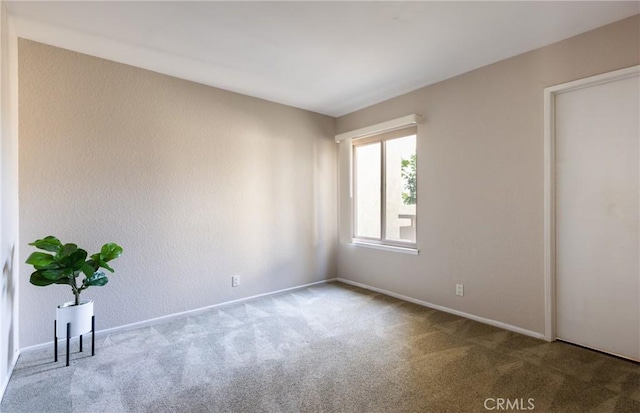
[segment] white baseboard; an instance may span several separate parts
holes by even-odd
[[[7,373],[7,375],[5,379],[0,388],[0,403],[2,400],[4,395],[15,367],[20,354],[20,353],[19,349],[18,351],[14,352],[14,356],[11,363]]]
[[[474,315],[457,310],[427,302],[379,288],[342,278],[337,278],[337,281],[341,282],[386,295],[426,307],[452,314],[490,325],[538,339],[545,339],[544,334],[525,329],[502,322]]]
[[[315,285],[338,281],[336,278],[329,279],[292,287],[266,293],[251,296],[235,300],[228,301],[208,306],[171,314],[142,321],[106,329],[97,331],[95,336],[99,337],[114,333],[150,326],[187,316],[199,314],[215,308],[251,300],[261,297],[278,294],[285,292],[309,287]],[[35,351],[54,346],[52,341],[47,342],[22,348],[20,349],[20,353]]]

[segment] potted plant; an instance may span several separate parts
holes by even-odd
[[[55,236],[49,236],[28,244],[46,252],[35,251],[27,258],[26,263],[32,265],[35,270],[30,277],[31,284],[42,287],[57,284],[70,286],[75,297],[74,301],[65,302],[56,308],[55,347],[55,358],[57,362],[57,337],[67,337],[67,366],[68,364],[68,346],[70,337],[80,336],[80,351],[82,351],[82,335],[90,331],[94,332],[93,301],[89,300],[80,300],[80,295],[83,291],[92,286],[103,286],[108,283],[108,278],[100,269],[114,272],[107,262],[119,257],[123,250],[120,246],[114,243],[108,243],[102,246],[100,252],[93,254],[87,260],[88,252],[71,243],[63,244]],[[85,275],[79,285],[78,280],[81,274]]]

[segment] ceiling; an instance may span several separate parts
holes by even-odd
[[[308,2],[50,2],[6,2],[19,36],[229,90],[333,116],[339,116],[419,88],[521,53],[567,38],[640,12],[640,2]]]

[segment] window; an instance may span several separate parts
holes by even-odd
[[[353,141],[353,227],[353,238],[357,241],[412,248],[416,246],[417,163],[416,150],[416,126]]]

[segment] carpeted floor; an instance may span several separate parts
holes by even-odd
[[[640,365],[560,342],[548,343],[343,284],[330,283],[223,307],[198,315],[97,339],[96,356],[74,352],[71,367],[64,367],[64,356],[54,365],[51,349],[21,355],[0,407],[1,412],[350,412],[473,412],[500,411],[499,407],[540,412],[640,412]]]

